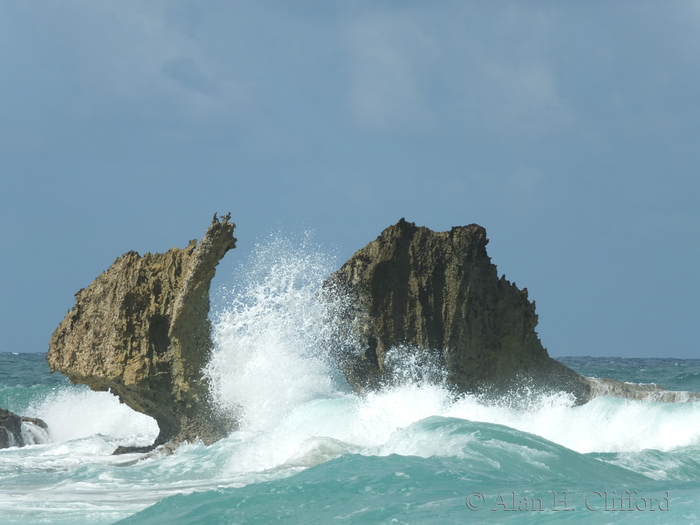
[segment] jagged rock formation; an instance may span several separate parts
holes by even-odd
[[[506,396],[516,403],[525,394],[564,391],[572,394],[578,404],[584,403],[598,396],[665,402],[699,401],[700,393],[670,391],[656,385],[634,384],[607,379],[586,378],[550,357],[536,334],[537,315],[525,289],[519,289],[498,274],[486,251],[488,241],[484,228],[475,224],[453,228],[447,232],[435,232],[402,220],[384,230],[379,237],[360,250],[326,281],[326,290],[335,296],[350,295],[352,307],[345,310],[339,339],[329,347],[352,388],[360,394],[407,378],[412,380],[435,379],[444,380],[457,392],[485,394],[501,399]]]
[[[382,232],[379,237],[357,252],[327,282],[327,289],[340,288],[354,295],[357,311],[351,315],[353,336],[359,343],[359,350],[348,347],[336,353],[336,359],[343,370],[351,387],[359,392],[378,388],[394,379],[391,362],[410,358],[435,363],[447,371],[447,382],[459,392],[492,393],[499,396],[525,388],[541,391],[566,391],[572,393],[579,404],[590,398],[590,384],[580,375],[548,356],[535,331],[537,320],[535,305],[528,300],[527,289],[521,290],[504,278],[500,278],[486,251],[488,241],[484,228],[475,224],[454,228],[446,232],[435,232],[402,220]]]
[[[134,251],[120,256],[109,269],[96,278],[90,286],[77,292],[76,302],[51,337],[47,359],[51,370],[63,373],[74,383],[82,383],[97,391],[110,391],[131,408],[155,418],[161,430],[154,446],[198,439],[209,444],[227,435],[236,425],[215,411],[208,398],[208,384],[202,372],[212,350],[211,324],[208,318],[210,284],[218,264],[227,251],[235,247],[234,226],[228,215],[219,220],[215,214],[213,221],[199,244],[193,239],[185,249],[174,248],[163,254],[146,254],[142,257]]]
[[[46,424],[43,420],[35,418],[23,417],[13,413],[5,409],[0,408],[0,449],[16,446],[21,447],[47,441],[47,432],[48,428]]]

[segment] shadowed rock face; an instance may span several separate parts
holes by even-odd
[[[174,248],[163,254],[138,254],[132,251],[119,257],[109,269],[96,278],[90,286],[76,293],[76,303],[52,335],[47,358],[51,370],[63,373],[74,383],[82,383],[97,391],[110,391],[131,408],[155,418],[161,431],[154,445],[199,439],[208,444],[226,436],[236,425],[216,413],[208,398],[208,385],[202,371],[212,351],[211,324],[208,318],[210,284],[218,264],[227,251],[235,247],[234,226],[226,215],[221,221],[215,217],[201,242],[191,241],[185,249]]]
[[[489,392],[500,395],[528,386],[540,391],[565,391],[573,394],[579,404],[589,400],[591,386],[586,379],[548,356],[535,331],[537,320],[534,303],[529,302],[526,289],[521,290],[504,278],[500,278],[486,251],[488,241],[484,227],[473,225],[453,228],[446,232],[435,232],[403,220],[384,230],[379,237],[357,252],[327,282],[327,289],[340,288],[354,296],[357,309],[352,316],[352,331],[361,349],[346,348],[335,355],[353,389],[360,392],[378,388],[392,380],[390,362],[396,353],[428,356],[447,370],[447,382],[459,392]]]
[[[13,413],[5,409],[0,408],[0,449],[16,446],[20,447],[46,441],[47,437],[46,433],[48,429],[46,424],[43,420],[35,418],[23,417]],[[43,435],[41,439],[36,435],[40,433]]]

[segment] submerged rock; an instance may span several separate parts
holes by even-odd
[[[124,254],[86,288],[76,292],[76,302],[51,337],[47,359],[51,370],[63,373],[74,383],[82,383],[97,391],[110,391],[131,408],[154,418],[161,429],[154,446],[199,439],[207,445],[226,436],[236,424],[216,411],[208,398],[208,383],[202,371],[211,354],[211,323],[208,317],[210,284],[219,262],[227,252],[236,246],[229,214],[220,220],[215,216],[199,245],[194,239],[185,249],[174,248],[165,253],[140,255],[134,251]]]
[[[356,309],[349,317],[353,339],[359,342],[359,350],[350,345],[335,352],[335,356],[351,387],[360,392],[379,388],[393,381],[406,371],[396,370],[395,364],[411,361],[424,369],[432,367],[446,371],[446,382],[458,392],[501,395],[529,391],[544,392],[565,391],[573,395],[578,404],[589,400],[591,387],[586,379],[549,356],[536,334],[537,317],[534,303],[529,301],[526,289],[521,290],[498,274],[486,251],[487,240],[485,228],[474,224],[439,233],[402,220],[382,232],[379,237],[354,254],[326,283],[328,289],[338,288],[354,297]]]
[[[0,408],[0,449],[17,446],[20,447],[46,442],[48,439],[48,428],[46,424],[43,420],[36,418],[23,417],[5,409]]]

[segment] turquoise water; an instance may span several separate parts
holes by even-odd
[[[272,409],[262,420],[251,420],[247,428],[210,447],[195,444],[183,446],[172,456],[140,459],[141,455],[110,456],[117,445],[146,443],[158,432],[151,420],[126,408],[109,395],[72,386],[59,376],[50,376],[42,354],[0,354],[1,401],[9,409],[45,418],[53,430],[51,443],[0,451],[0,515],[2,523],[232,524],[237,523],[428,523],[537,521],[614,523],[641,519],[651,523],[700,523],[696,502],[700,496],[700,404],[668,404],[601,398],[577,408],[565,397],[542,398],[527,411],[485,405],[473,398],[452,401],[448,393],[436,385],[408,385],[361,399],[342,391],[306,399],[282,415]],[[612,360],[634,378],[649,381],[661,376],[684,382],[688,374],[697,377],[691,388],[698,392],[698,360]],[[587,372],[609,369],[610,358],[568,358],[561,361],[585,365]]]
[[[236,411],[243,428],[212,446],[188,443],[169,456],[110,455],[118,445],[147,445],[158,434],[154,420],[132,411],[108,393],[92,392],[49,372],[42,354],[0,354],[0,406],[45,420],[50,428],[50,441],[29,447],[0,450],[0,524],[119,524],[350,523],[581,523],[700,523],[700,403],[669,404],[601,398],[576,408],[567,395],[543,396],[533,393],[527,408],[485,403],[471,395],[456,400],[441,384],[410,382],[362,398],[350,393],[341,376],[317,347],[317,341],[329,335],[328,313],[318,299],[318,286],[334,264],[316,251],[277,242],[261,247],[244,275],[249,276],[219,294],[214,317],[216,352],[208,368],[213,397],[222,409]],[[700,360],[571,357],[560,360],[585,375],[637,382],[654,382],[675,390],[700,391]]]

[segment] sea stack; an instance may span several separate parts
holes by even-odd
[[[436,365],[446,372],[446,382],[457,392],[499,396],[527,392],[569,391],[577,403],[584,403],[590,398],[591,386],[586,379],[549,356],[536,334],[537,317],[534,303],[529,301],[527,289],[520,289],[499,275],[486,250],[488,241],[485,229],[477,224],[453,228],[449,231],[436,232],[401,219],[398,223],[385,229],[378,238],[354,254],[326,283],[327,289],[351,294],[356,310],[345,317],[358,348],[350,344],[334,353],[351,387],[359,392],[377,389],[397,379],[391,364],[411,360],[421,368]]]
[[[225,436],[236,427],[235,423],[217,412],[209,400],[208,383],[202,371],[212,352],[211,325],[208,317],[210,284],[219,262],[229,250],[235,248],[234,227],[228,214],[220,220],[215,216],[200,243],[193,239],[185,249],[174,248],[163,254],[129,252],[121,256],[86,288],[76,292],[76,302],[51,337],[47,359],[52,372],[60,371],[74,383],[82,383],[97,391],[110,391],[131,408],[154,418],[158,423],[160,432],[153,447],[167,443],[175,444],[198,439],[208,445]]]

